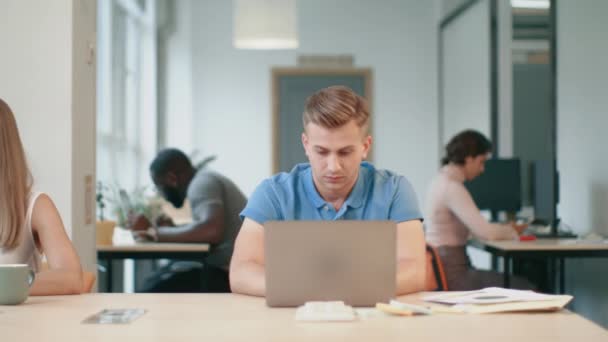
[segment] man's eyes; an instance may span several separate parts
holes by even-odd
[[[338,154],[340,156],[347,156],[351,154],[352,152],[351,150],[348,150],[344,151],[339,151]],[[317,154],[322,155],[320,156],[325,156],[329,154],[329,151],[323,150],[316,150]]]

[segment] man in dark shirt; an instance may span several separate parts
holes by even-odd
[[[159,279],[150,281],[143,292],[198,292],[197,288],[202,292],[230,292],[228,272],[235,239],[242,223],[239,214],[246,204],[246,198],[232,181],[218,173],[204,169],[197,170],[186,155],[182,151],[175,149],[165,149],[158,154],[150,166],[151,177],[161,196],[177,208],[182,207],[187,197],[192,209],[192,223],[174,227],[164,226],[156,227],[143,216],[133,218],[131,227],[139,237],[159,242],[172,242],[209,243],[211,248],[200,273],[196,270],[190,270],[193,276],[178,270],[168,275],[159,274]]]

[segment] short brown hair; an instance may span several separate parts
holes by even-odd
[[[343,86],[332,86],[320,90],[308,97],[303,115],[303,124],[305,128],[309,122],[327,128],[338,128],[354,120],[359,127],[363,127],[367,132],[369,117],[369,108],[367,100],[357,94],[350,88]]]

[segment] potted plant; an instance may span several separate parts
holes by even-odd
[[[142,215],[146,217],[150,222],[155,222],[162,214],[161,202],[162,202],[158,196],[150,195],[146,194],[148,187],[145,186],[137,187],[131,192],[127,192],[125,189],[118,186],[111,187],[111,194],[110,201],[113,206],[113,213],[119,227],[129,228],[129,219],[131,216]]]
[[[111,245],[115,226],[116,226],[116,222],[111,220],[106,220],[104,214],[104,210],[106,207],[104,192],[105,188],[101,182],[97,182],[97,187],[96,200],[98,212],[97,213],[98,219],[96,223],[96,241],[97,245]]]

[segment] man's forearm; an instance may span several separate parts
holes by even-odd
[[[210,243],[218,243],[221,238],[221,232],[217,231],[222,229],[212,224],[203,224],[198,222],[175,227],[157,227],[157,240],[160,242],[187,242]]]
[[[398,262],[397,275],[397,295],[401,295],[423,291],[425,290],[426,272],[424,261],[408,260],[401,260]]]
[[[232,292],[242,294],[254,296],[265,296],[265,271],[264,266],[253,262],[241,262],[231,266],[230,273],[230,283]]]

